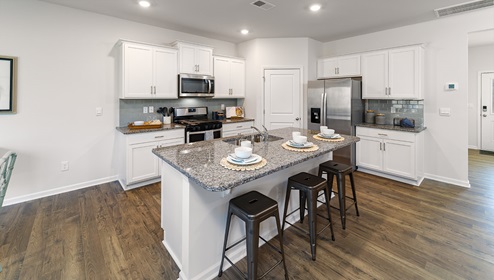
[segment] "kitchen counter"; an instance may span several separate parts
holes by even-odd
[[[245,118],[234,118],[230,119],[225,119],[220,121],[224,124],[235,123],[244,122],[255,121],[255,119]]]
[[[313,139],[308,130],[288,128],[269,131],[270,135],[283,138],[276,141],[254,144],[254,153],[259,154],[267,160],[267,165],[255,171],[233,171],[220,166],[220,160],[234,151],[235,146],[220,139],[155,149],[152,152],[159,157],[162,178],[161,185],[161,226],[164,232],[163,244],[180,269],[177,279],[214,279],[218,274],[226,222],[228,204],[231,199],[247,192],[255,190],[277,201],[279,208],[283,209],[288,178],[303,171],[316,175],[319,164],[332,158],[332,151],[359,141],[359,138],[344,135],[345,140],[341,142],[326,142]],[[299,131],[308,136],[309,141],[313,142],[319,146],[319,150],[312,152],[302,152],[285,150],[281,144],[290,139],[293,131]],[[232,222],[229,233],[229,245],[245,237],[245,225],[237,219]],[[262,223],[260,233],[267,241],[278,234],[273,218]],[[228,255],[235,262],[246,256],[245,244],[242,243],[228,251]],[[293,211],[299,204],[299,192],[292,192],[288,212]],[[286,220],[294,224],[299,218],[299,210]],[[229,264],[225,263],[224,270],[228,269]],[[226,139],[235,140],[237,135]]]
[[[414,128],[409,128],[392,125],[381,125],[377,124],[361,123],[362,124],[358,124],[355,126],[363,127],[381,129],[385,129],[390,130],[401,131],[406,132],[419,133],[427,129],[423,126],[419,126]]]
[[[254,171],[242,172],[229,170],[220,165],[220,160],[229,154],[234,152],[235,146],[222,140],[205,141],[163,148],[153,149],[153,153],[205,189],[214,192],[224,191],[229,189],[256,179],[273,173],[283,169],[330,152],[358,141],[358,137],[344,135],[345,140],[340,142],[328,142],[316,140],[312,138],[312,134],[308,134],[308,130],[288,128],[269,131],[270,135],[281,137],[281,140],[263,143],[255,143],[253,153],[260,155],[267,160],[267,165],[260,169]],[[295,152],[284,149],[281,144],[292,138],[292,131],[301,131],[303,135],[308,135],[308,141],[313,142],[319,146],[319,150],[312,152]],[[224,139],[231,139],[236,137],[230,137]]]
[[[177,129],[183,129],[186,127],[185,126],[178,124],[173,123],[171,124],[163,124],[162,128],[152,129],[131,129],[126,126],[122,127],[116,127],[117,130],[123,134],[133,134],[144,133],[160,131],[166,130]]]

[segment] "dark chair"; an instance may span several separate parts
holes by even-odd
[[[342,228],[345,229],[346,227],[346,211],[354,205],[356,211],[356,215],[359,216],[353,173],[353,168],[351,166],[334,161],[330,160],[320,164],[318,174],[320,178],[325,172],[327,175],[327,181],[328,189],[332,191],[333,187],[333,179],[335,175],[337,179],[337,192],[333,192],[338,195],[339,208],[333,207],[340,210],[340,216],[342,224]],[[350,179],[353,197],[346,196],[345,176],[348,175]],[[352,199],[352,204],[347,207],[346,204],[346,198]]]
[[[330,199],[326,181],[320,177],[305,172],[301,172],[289,178],[288,180],[282,226],[282,230],[284,230],[285,222],[304,232],[309,234],[310,238],[310,244],[311,248],[312,260],[316,260],[316,239],[319,234],[329,226],[331,231],[331,237],[334,242],[334,235],[329,205],[328,203],[326,208],[328,217],[321,216],[330,222],[319,232],[317,232],[317,200],[319,191],[324,191],[327,202]],[[303,223],[306,209],[308,210],[309,228],[309,232],[307,232],[301,228],[287,221],[286,218],[299,210],[300,212],[300,222]],[[292,190],[299,190],[300,207],[288,214],[287,214],[290,196]],[[307,201],[308,208],[305,207]]]
[[[284,254],[278,206],[276,201],[256,191],[252,191],[230,200],[229,204],[222,257],[218,276],[221,277],[223,272],[223,262],[225,258],[240,275],[245,279],[259,279],[265,276],[283,261],[285,275],[285,279],[288,279],[288,274]],[[261,276],[257,278],[258,257],[259,237],[268,245],[277,251],[281,254],[282,259],[278,262]],[[247,251],[247,262],[248,272],[246,276],[226,255],[226,251],[239,244],[246,239]],[[280,248],[276,248],[259,235],[260,223],[271,217],[275,217],[278,233],[279,244]],[[232,215],[234,214],[245,222],[247,236],[227,248],[227,243]]]

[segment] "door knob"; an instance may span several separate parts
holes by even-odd
[[[294,120],[299,121],[301,119],[298,117]]]
[[[487,117],[487,114],[483,114],[483,117]]]

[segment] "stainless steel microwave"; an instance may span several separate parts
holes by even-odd
[[[215,82],[213,76],[206,75],[184,74],[179,74],[178,79],[178,83],[179,97],[213,97],[214,95]]]

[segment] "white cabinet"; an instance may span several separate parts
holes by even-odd
[[[223,124],[222,129],[222,137],[236,136],[240,134],[244,135],[249,134],[251,134],[255,131],[251,128],[254,124],[254,121],[249,121],[245,122],[239,122]]]
[[[170,146],[184,143],[184,129],[174,129],[163,131],[146,133],[128,134],[120,134],[120,149],[124,151],[123,156],[120,161],[119,181],[125,190],[137,187],[159,181],[160,176],[159,167],[159,158],[152,153],[152,149],[162,147]]]
[[[346,77],[357,76],[361,76],[360,61],[360,55],[350,55],[348,56],[343,56],[331,58],[318,59],[317,66],[317,79],[323,78]]]
[[[423,133],[416,133],[360,127],[357,127],[356,134],[360,139],[356,146],[357,150],[356,159],[359,170],[397,180],[415,185],[419,185],[423,178]]]
[[[177,41],[172,44],[177,47],[179,51],[179,65],[180,73],[196,74],[213,75],[213,49],[210,47],[187,43]]]
[[[215,88],[215,98],[245,98],[245,60],[225,57],[215,56],[214,59],[214,66]]]
[[[423,93],[423,47],[419,45],[415,46],[411,46],[371,52],[362,54],[362,98],[367,99],[422,99]]]
[[[142,99],[178,99],[177,85],[178,63],[178,51],[174,49],[131,42],[121,41],[121,98]]]

